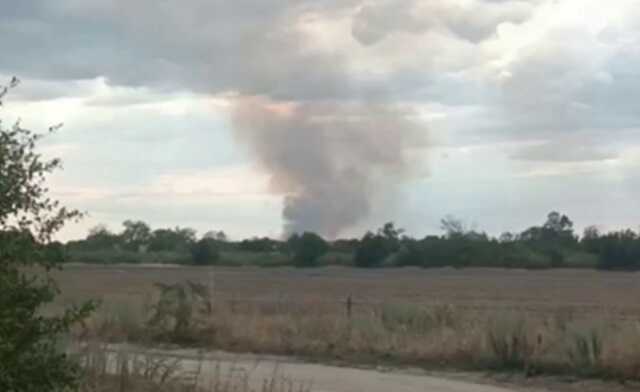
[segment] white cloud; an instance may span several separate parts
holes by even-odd
[[[422,34],[431,30],[440,30],[451,33],[458,37],[471,42],[480,42],[492,36],[499,25],[503,23],[521,23],[529,17],[532,11],[532,5],[523,1],[509,1],[491,2],[479,0],[458,1],[460,0],[422,2],[418,1],[379,0],[366,2],[360,8],[353,21],[353,34],[362,43],[366,45],[375,44],[394,34]]]
[[[604,193],[617,198],[621,210],[640,192],[638,177],[640,130],[640,6],[636,0],[543,0],[529,1],[449,0],[445,1],[329,0],[231,2],[203,0],[152,2],[62,0],[58,2],[15,2],[5,7],[0,22],[7,55],[0,58],[0,80],[17,73],[25,82],[13,93],[2,113],[5,123],[23,117],[23,125],[38,130],[63,121],[66,125],[59,133],[45,140],[44,153],[64,157],[67,171],[54,177],[61,197],[96,211],[94,215],[112,222],[141,210],[148,220],[178,221],[181,209],[196,220],[200,208],[225,209],[208,217],[235,217],[225,222],[241,231],[239,222],[252,226],[233,210],[238,201],[257,218],[277,221],[261,225],[266,232],[279,225],[273,197],[264,194],[264,177],[245,170],[252,157],[235,146],[227,117],[237,96],[256,95],[272,101],[339,108],[356,102],[389,103],[417,108],[430,130],[435,145],[429,156],[432,188],[412,184],[409,197],[435,204],[427,208],[435,215],[448,202],[447,191],[462,212],[495,215],[500,203],[486,210],[475,205],[492,205],[491,197],[506,202],[502,189],[509,189],[523,201],[544,209],[554,201],[591,210]],[[610,211],[611,220],[621,221],[620,213]],[[162,209],[163,194],[171,208]],[[526,197],[537,194],[542,203]]]

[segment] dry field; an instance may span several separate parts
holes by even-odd
[[[386,363],[398,365],[416,365],[431,369],[489,369],[518,371],[529,375],[564,374],[640,381],[640,274],[569,270],[535,271],[472,269],[461,270],[445,269],[432,270],[406,269],[361,270],[337,267],[308,270],[288,269],[112,266],[108,267],[70,266],[56,274],[67,303],[92,298],[104,301],[101,310],[78,334],[83,339],[97,338],[102,341],[145,343],[176,343],[230,351],[296,355],[315,359],[353,363]],[[175,284],[194,281],[202,286],[175,286],[163,297],[153,283]],[[350,313],[347,299],[350,295],[352,304]]]
[[[368,270],[334,267],[319,269],[267,268],[209,268],[187,267],[89,266],[72,265],[56,275],[63,291],[63,297],[69,300],[93,298],[101,299],[108,303],[141,298],[152,292],[154,282],[171,283],[190,281],[202,283],[212,288],[217,298],[236,301],[239,307],[243,301],[341,303],[351,294],[356,308],[360,304],[392,303],[431,305],[452,304],[469,311],[502,310],[520,310],[533,313],[562,311],[593,317],[640,318],[640,273],[620,272],[604,272],[588,270],[556,270],[534,271],[494,269],[416,269],[412,268]]]

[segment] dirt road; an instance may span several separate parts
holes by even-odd
[[[311,392],[415,392],[419,391],[440,392],[512,392],[509,390],[495,387],[478,385],[424,376],[406,374],[386,373],[373,370],[366,370],[336,367],[314,364],[289,363],[281,365],[278,369],[279,374],[299,385],[309,385]],[[260,379],[268,378],[274,371],[273,365],[265,362],[258,365],[242,363],[234,365],[250,370],[253,377],[261,383]]]
[[[515,392],[515,390],[445,379],[407,372],[358,369],[317,364],[302,363],[290,358],[267,356],[237,355],[224,353],[198,354],[192,351],[181,350],[177,351],[153,352],[162,355],[181,358],[182,371],[199,373],[199,382],[204,388],[214,384],[216,378],[224,380],[231,376],[237,379],[246,379],[252,388],[259,390],[265,380],[274,379],[284,381],[286,385],[293,385],[293,390],[307,390],[313,392],[474,392]],[[539,390],[527,389],[527,391],[543,392]]]

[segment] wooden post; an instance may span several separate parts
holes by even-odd
[[[352,313],[352,307],[353,305],[352,298],[351,294],[349,294],[346,300],[346,310],[347,318],[350,319],[351,319]]]
[[[235,293],[233,293],[231,297],[231,304],[230,309],[232,314],[235,314],[236,308],[236,300]]]

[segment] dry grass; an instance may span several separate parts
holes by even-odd
[[[64,271],[56,274],[67,300],[92,297],[118,302],[134,300],[140,301],[153,290],[153,284],[157,282],[170,284],[189,280],[208,285],[212,279],[216,297],[278,301],[304,300],[341,302],[350,294],[358,301],[424,304],[445,303],[467,308],[475,308],[480,311],[510,308],[539,313],[559,310],[583,314],[587,312],[640,316],[640,273],[620,272],[605,272],[589,270],[559,270],[535,271],[488,269],[432,269],[398,268],[374,270],[334,267],[308,270],[289,268],[200,268],[196,267],[150,268],[135,266],[67,266]]]
[[[233,366],[224,368],[220,364],[207,362],[202,357],[192,361],[191,366],[185,364],[184,358],[172,357],[149,350],[141,352],[135,352],[122,348],[116,349],[103,343],[93,341],[74,348],[76,355],[84,371],[79,392],[245,392],[311,392],[308,385],[295,382],[279,374],[276,369],[270,377],[262,380],[252,380],[251,372],[237,369]]]
[[[516,370],[532,375],[539,374],[566,373],[595,377],[640,380],[640,323],[615,320],[594,321],[587,318],[572,318],[563,314],[541,317],[518,313],[490,312],[483,314],[465,312],[451,305],[430,307],[385,305],[356,313],[350,318],[344,313],[333,311],[324,304],[309,302],[302,309],[296,305],[260,303],[246,304],[241,308],[226,302],[214,302],[210,313],[190,312],[190,327],[175,335],[174,329],[180,314],[170,315],[161,326],[131,323],[133,316],[124,318],[126,324],[119,324],[104,313],[98,314],[82,332],[82,338],[100,338],[115,342],[124,341],[152,344],[163,343],[187,343],[202,347],[232,351],[295,355],[328,360],[339,360],[364,363],[379,362],[418,365],[433,368]],[[153,308],[135,310],[138,320],[153,320]]]
[[[205,269],[119,269],[89,269],[71,271],[71,276],[81,273],[86,281],[93,278],[94,290],[99,290],[106,299],[103,309],[79,333],[81,338],[149,343],[176,342],[231,351],[297,355],[319,359],[365,363],[380,362],[417,365],[432,368],[517,370],[529,375],[559,373],[625,380],[640,380],[640,324],[636,305],[627,289],[638,282],[638,274],[608,274],[589,271],[518,272],[497,270],[457,271],[448,270],[428,271],[405,270],[361,271],[342,269],[299,271],[286,269],[268,270],[216,270],[213,282]],[[156,325],[149,324],[159,299],[151,284],[154,278],[169,283],[194,274],[208,289],[211,297],[192,300],[192,309],[179,311],[191,318],[177,340],[174,328],[180,316],[175,313]],[[352,314],[348,316],[343,301],[348,293],[358,293]],[[78,283],[70,282],[68,275],[62,285],[72,288],[65,293],[79,297]],[[436,293],[429,300],[418,290],[416,282],[422,282],[425,292]],[[116,276],[121,278],[110,290],[102,286]],[[472,290],[477,290],[478,299],[473,301],[464,298]],[[137,284],[137,291],[117,291]],[[199,311],[210,300],[210,311]],[[364,298],[370,299],[366,305],[356,301]],[[245,286],[245,296],[238,295]],[[548,299],[550,291],[556,296]]]

